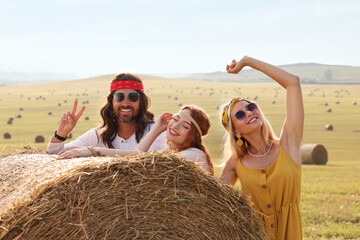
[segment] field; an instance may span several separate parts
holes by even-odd
[[[305,110],[305,122],[303,144],[314,143],[323,144],[328,152],[328,162],[326,166],[310,165],[303,165],[302,182],[302,194],[301,205],[304,239],[360,239],[360,100],[360,85],[302,85]],[[77,137],[88,129],[96,126],[99,118],[98,113],[107,96],[112,75],[108,75],[99,77],[72,81],[0,87],[0,152],[6,153],[23,146],[30,145],[45,149],[48,141],[56,129],[61,114],[72,109],[73,101],[78,98],[80,107],[83,101],[87,107],[73,132],[73,138]],[[274,83],[235,83],[203,82],[169,79],[143,75],[145,91],[152,99],[152,110],[156,116],[165,111],[177,112],[181,105],[192,104],[202,107],[208,114],[211,119],[212,126],[208,136],[204,138],[205,143],[215,164],[221,164],[223,130],[220,124],[218,107],[233,97],[238,96],[252,100],[257,96],[257,101],[272,124],[275,131],[279,135],[285,115],[284,90]],[[45,143],[35,143],[35,138],[38,134],[45,137]],[[324,126],[331,123],[334,127],[334,131],[326,131]],[[11,139],[4,139],[4,133],[11,133]],[[221,167],[216,167],[216,177],[221,173]],[[9,118],[14,118],[12,124],[7,124]],[[331,112],[327,112],[326,108],[331,108]],[[328,106],[324,106],[324,102],[328,102]],[[84,119],[89,116],[89,120]]]

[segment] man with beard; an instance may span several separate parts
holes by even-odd
[[[97,127],[90,130],[85,133],[72,142],[65,144],[65,140],[75,126],[85,109],[84,105],[79,112],[76,114],[77,104],[75,100],[72,112],[63,113],[57,129],[54,135],[50,140],[47,149],[48,152],[54,154],[61,153],[75,147],[88,147],[89,150],[95,157],[97,154],[92,147],[104,147],[127,150],[134,150],[142,137],[146,135],[154,123],[154,114],[148,110],[150,107],[150,98],[144,94],[144,89],[140,77],[129,73],[122,73],[113,78],[110,88],[110,93],[107,98],[107,103],[102,107],[100,112],[102,121]],[[165,134],[162,134],[154,141],[149,150],[161,151],[167,147]]]

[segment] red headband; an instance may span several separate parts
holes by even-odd
[[[142,83],[130,80],[123,80],[119,81],[115,81],[111,83],[110,90],[111,92],[115,90],[122,89],[134,89],[139,90],[143,92],[144,92],[144,88]]]

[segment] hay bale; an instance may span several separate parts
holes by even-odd
[[[12,125],[13,121],[12,120],[8,120],[7,123],[8,125]]]
[[[325,106],[328,106],[328,103],[327,102],[323,102],[324,107]]]
[[[4,132],[3,138],[6,139],[11,139],[11,134],[7,132],[5,134]]]
[[[35,142],[36,143],[44,143],[45,142],[45,138],[43,136],[39,135],[37,137],[36,135]]]
[[[329,124],[327,124],[326,126],[325,124],[325,129],[329,131],[332,131],[333,129],[333,125]]]
[[[332,109],[331,108],[327,108],[326,111],[327,112],[332,112]]]
[[[83,119],[88,120],[90,119],[89,116],[87,116]]]
[[[0,189],[3,194],[0,197],[0,239],[14,239],[18,237],[22,239],[162,239],[266,239],[264,228],[252,207],[249,198],[238,191],[206,174],[191,162],[184,160],[175,154],[148,153],[126,158],[81,158],[57,161],[54,155],[36,154],[15,155],[0,159],[0,168],[5,173],[0,175]]]
[[[72,139],[73,135],[72,137],[72,133],[69,133],[68,137],[66,138],[71,139]]]
[[[274,104],[277,102],[274,100],[273,99],[271,103]]]
[[[306,144],[301,146],[301,159],[303,164],[315,164],[324,165],[327,163],[328,159],[327,151],[323,145],[317,144]]]
[[[48,112],[48,115],[51,116],[52,114],[52,112]]]
[[[354,105],[357,105],[357,102],[355,101],[354,100],[352,104]]]

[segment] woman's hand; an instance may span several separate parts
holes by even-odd
[[[161,132],[165,131],[167,128],[168,123],[173,119],[173,114],[169,112],[164,112],[166,113],[161,114],[159,118],[156,122],[154,126],[155,128]]]
[[[57,131],[57,134],[62,137],[67,137],[68,135],[73,129],[76,126],[77,122],[83,113],[85,109],[85,106],[84,106],[80,109],[79,113],[76,114],[76,112],[78,101],[74,101],[74,105],[71,114],[70,112],[64,113],[63,114],[60,120]]]
[[[239,73],[246,65],[245,62],[246,61],[248,57],[246,56],[244,56],[238,63],[234,58],[231,63],[226,66],[226,69],[228,73],[235,74]]]
[[[86,157],[93,156],[90,150],[86,147],[75,147],[73,148],[69,148],[65,149],[58,153],[58,159],[67,159],[81,157]]]

